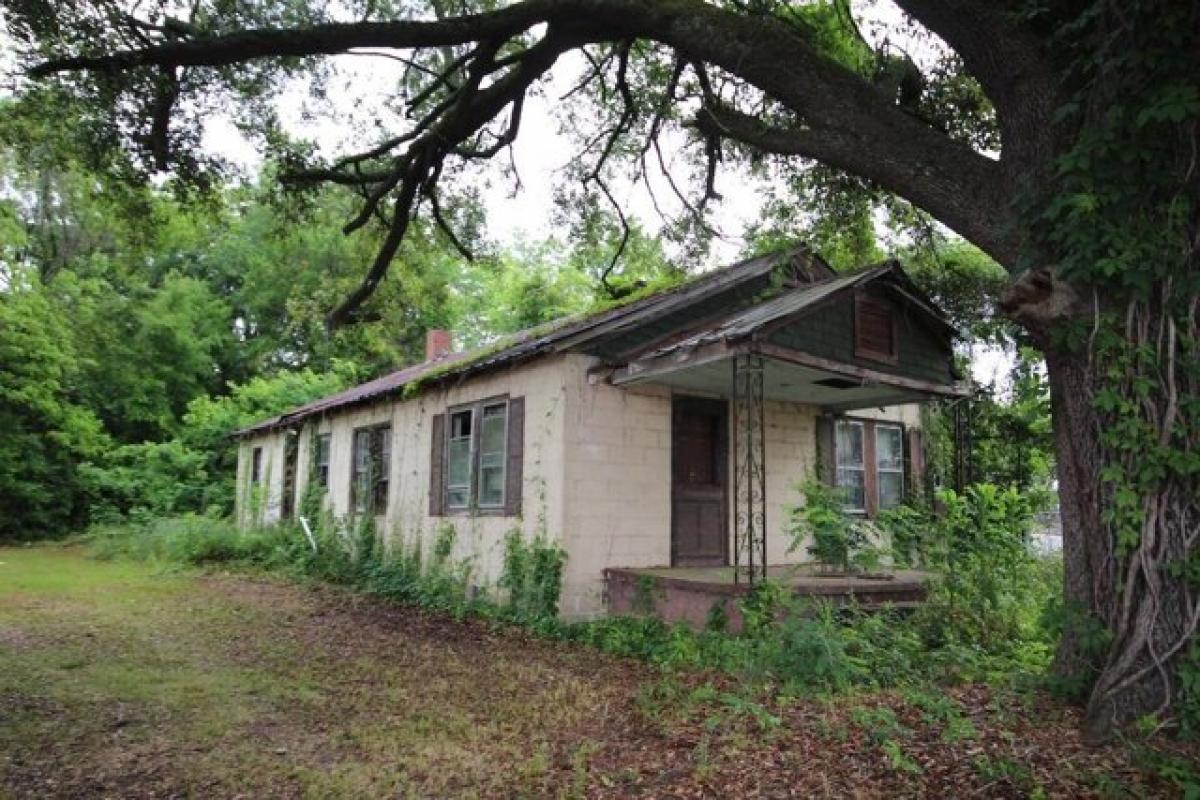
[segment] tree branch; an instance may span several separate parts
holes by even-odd
[[[408,20],[331,24],[293,30],[265,29],[211,37],[196,36],[109,55],[84,55],[52,60],[33,69],[35,76],[73,70],[119,71],[139,67],[221,66],[268,57],[300,57],[342,53],[358,48],[406,49],[504,43],[542,24],[571,40],[556,42],[552,56],[540,45],[500,61],[514,65],[488,88],[453,92],[451,102],[439,105],[418,125],[419,135],[394,138],[372,151],[381,155],[409,140],[409,155],[432,148],[432,161],[408,160],[399,181],[402,196],[413,179],[423,180],[429,174],[409,175],[410,170],[433,168],[454,148],[464,144],[517,97],[563,51],[595,43],[652,40],[673,48],[682,61],[719,70],[748,84],[788,110],[802,125],[783,131],[764,127],[745,115],[712,104],[696,123],[709,137],[710,158],[717,135],[775,152],[816,158],[876,182],[936,216],[1010,267],[1015,265],[1020,236],[1011,204],[1014,190],[996,164],[905,112],[860,76],[823,54],[807,29],[770,16],[741,13],[700,0],[524,0],[498,10],[428,21]],[[956,46],[955,30],[937,27],[943,12],[968,0],[903,0],[903,5]],[[998,63],[991,85],[1001,85],[1005,66]]]
[[[995,196],[1004,181],[999,164],[976,154],[965,145],[925,153],[899,138],[882,146],[848,125],[814,124],[779,127],[766,124],[758,118],[723,105],[707,105],[698,114],[694,123],[704,133],[734,139],[759,150],[779,155],[810,158],[860,176],[902,196],[921,208],[936,209],[935,216],[1003,263],[1015,261],[1017,241],[990,212],[1004,201]]]
[[[403,21],[336,23],[297,29],[257,29],[216,36],[165,42],[157,46],[103,55],[86,55],[50,60],[34,67],[29,73],[35,78],[68,71],[118,71],[145,66],[225,66],[262,58],[297,57],[340,54],[356,48],[392,48],[403,49],[467,44],[486,39],[507,39],[538,23],[547,21],[547,9],[557,4],[552,0],[534,0],[497,11],[432,21]]]

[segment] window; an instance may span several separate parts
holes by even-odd
[[[480,429],[478,506],[482,508],[498,508],[504,506],[507,409],[506,402],[483,407]]]
[[[898,506],[904,499],[904,475],[903,430],[901,426],[876,423],[874,427],[875,437],[875,458],[877,493],[877,508],[883,510]]]
[[[446,457],[446,508],[460,510],[474,506],[483,509],[504,508],[506,468],[508,401],[499,401],[479,404],[450,413]]]
[[[251,481],[254,485],[261,481],[262,463],[262,447],[255,447],[252,452]]]
[[[520,461],[523,431],[523,398],[484,401],[450,410],[441,422],[435,419],[434,430],[435,441],[432,468],[432,480],[431,513],[460,512],[474,509],[507,514],[519,514],[518,497],[509,497],[511,481],[520,486]],[[438,442],[439,435],[443,439],[440,452]]]
[[[866,296],[860,295],[855,297],[854,319],[855,355],[862,358],[896,364],[898,360],[898,346],[895,321],[891,307],[886,301]]]
[[[447,443],[446,507],[450,509],[464,509],[470,505],[470,496],[474,409],[468,409],[451,414]]]
[[[388,499],[391,452],[391,425],[384,425],[355,430],[353,441],[351,496],[352,506],[356,514],[369,513],[377,516],[385,513]]]
[[[902,425],[880,421],[853,419],[838,419],[834,431],[834,461],[836,485],[845,492],[845,507],[847,511],[873,516],[878,511],[896,507],[904,501],[906,487],[905,429]]]
[[[316,437],[314,459],[317,486],[323,489],[329,489],[329,472],[331,445],[331,434],[321,434]]]
[[[866,512],[866,476],[864,452],[864,423],[856,421],[838,420],[836,428],[836,485],[844,491],[847,511]]]

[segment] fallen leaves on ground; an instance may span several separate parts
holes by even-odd
[[[1080,740],[1080,714],[1041,693],[1004,691],[983,686],[792,700],[746,697],[726,678],[702,674],[667,676],[641,664],[477,620],[458,620],[331,588],[230,575],[130,575],[127,568],[108,579],[105,566],[69,551],[45,550],[52,555],[5,554],[36,569],[69,566],[102,587],[97,594],[0,590],[0,793],[18,797],[582,797],[607,798],[1010,797],[1167,796],[1173,789],[1138,770],[1124,746],[1089,748]],[[1180,747],[1177,756],[1194,759],[1197,751]]]

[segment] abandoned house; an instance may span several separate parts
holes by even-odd
[[[308,482],[315,480],[332,515],[347,522],[373,514],[385,548],[422,540],[426,552],[445,523],[455,527],[453,560],[470,562],[474,584],[494,586],[502,567],[505,535],[512,529],[553,538],[567,553],[560,610],[567,617],[595,616],[609,607],[626,610],[636,575],[655,574],[680,582],[742,584],[807,558],[783,533],[786,507],[799,501],[795,483],[814,472],[844,488],[850,511],[870,516],[922,488],[921,403],[965,394],[952,362],[953,328],[895,262],[839,275],[808,251],[796,250],[749,259],[617,307],[524,331],[476,353],[453,353],[450,332],[429,332],[426,361],[303,406],[240,431],[238,521],[247,526],[296,516]],[[704,611],[698,604],[677,614],[688,618]]]

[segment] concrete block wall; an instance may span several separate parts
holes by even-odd
[[[816,420],[820,412],[818,408],[807,404],[783,402],[768,402],[764,408],[766,427],[766,536],[768,564],[796,563],[808,560],[805,542],[791,552],[792,538],[784,529],[787,522],[787,507],[803,503],[796,485],[814,474],[817,463],[816,440]],[[732,536],[733,524],[731,519],[730,530]]]
[[[603,569],[608,566],[650,566],[670,563],[671,395],[662,387],[628,390],[589,381],[587,371],[595,360],[572,355],[566,414],[564,476],[566,495],[563,540],[569,554],[565,570],[561,608],[565,616],[594,616],[603,612]]]
[[[589,378],[595,358],[566,354],[473,379],[446,389],[434,389],[407,400],[389,400],[309,421],[299,435],[297,509],[307,481],[314,433],[331,433],[329,508],[339,518],[349,517],[353,432],[360,427],[390,422],[393,434],[389,502],[386,514],[376,520],[386,548],[411,547],[417,540],[428,554],[443,523],[455,527],[454,561],[471,563],[475,583],[484,588],[494,585],[501,574],[505,534],[518,527],[526,537],[545,534],[567,550],[561,611],[567,617],[596,616],[604,612],[603,571],[609,567],[669,566],[671,554],[671,391],[665,387],[617,388]],[[522,516],[429,516],[431,417],[454,406],[504,394],[526,398]],[[806,542],[793,552],[785,528],[787,507],[802,501],[795,485],[816,470],[816,407],[801,403],[767,402],[766,407],[767,551],[771,565],[807,561]],[[280,519],[284,433],[275,432],[241,441],[238,474],[240,523],[250,523],[241,489],[247,485],[251,449],[263,446],[264,523]],[[918,405],[858,413],[919,424]],[[729,532],[732,540],[734,511],[731,483]]]

